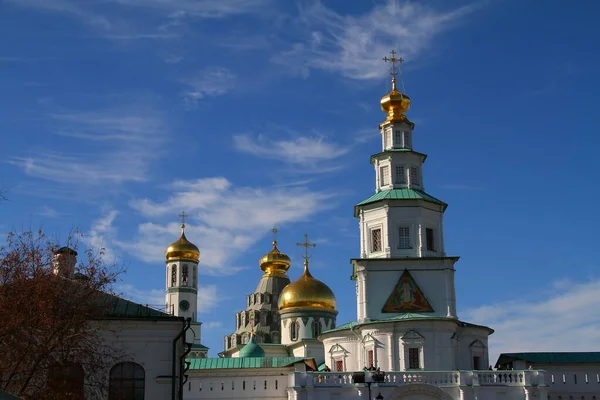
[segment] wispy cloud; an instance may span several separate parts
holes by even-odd
[[[27,175],[47,180],[72,185],[92,185],[102,183],[120,183],[128,181],[143,181],[147,179],[151,161],[161,154],[159,150],[161,145],[166,139],[168,131],[160,116],[160,112],[154,108],[135,108],[125,106],[117,108],[95,111],[72,111],[48,114],[50,133],[74,139],[63,146],[58,146],[53,150],[31,148],[25,155],[18,155],[8,160],[9,164],[20,166]]]
[[[201,70],[194,76],[184,81],[188,88],[184,93],[184,98],[189,104],[193,104],[207,96],[216,96],[225,94],[235,86],[236,74],[225,68],[213,67]]]
[[[116,261],[116,255],[112,246],[114,240],[117,233],[117,229],[115,225],[115,220],[118,214],[119,213],[115,210],[110,209],[105,211],[101,217],[93,221],[89,230],[82,235],[82,241],[86,243],[90,248],[98,251],[102,249],[104,254],[103,259],[109,263]]]
[[[111,0],[104,0],[108,3],[110,2],[124,6],[153,9],[170,14],[175,13],[179,15],[188,15],[193,17],[206,18],[220,18],[252,12],[256,12],[270,2],[269,0],[220,0],[218,1],[210,0]]]
[[[393,49],[409,62],[430,46],[433,38],[454,25],[464,17],[474,11],[481,3],[465,6],[445,12],[436,11],[419,2],[402,2],[395,0],[390,0],[373,8],[367,13],[360,16],[341,15],[328,8],[320,2],[310,2],[300,9],[300,19],[305,29],[305,40],[294,44],[291,48],[272,58],[275,63],[283,64],[298,75],[307,76],[312,69],[340,72],[343,76],[355,79],[368,79],[379,78],[387,73],[381,64],[381,58]]]
[[[62,214],[60,213],[55,209],[51,207],[44,205],[38,215],[48,218],[55,219],[55,218],[59,218]]]
[[[186,181],[176,181],[167,188],[173,193],[166,201],[158,202],[148,199],[136,199],[131,204],[133,208],[150,221],[139,224],[136,239],[129,241],[119,241],[116,245],[144,261],[157,263],[164,261],[164,253],[165,243],[170,243],[178,237],[180,230],[178,223],[160,222],[172,220],[173,216],[184,210],[189,214],[189,220],[186,226],[186,236],[201,248],[201,264],[210,274],[228,274],[236,272],[236,268],[231,266],[235,259],[243,253],[275,225],[283,225],[290,222],[306,220],[317,213],[333,205],[328,195],[301,187],[283,188],[268,188],[236,187],[225,178],[218,177]]]
[[[327,140],[325,136],[315,132],[312,136],[298,136],[287,139],[272,139],[260,134],[254,138],[249,135],[237,135],[233,136],[235,148],[239,151],[253,155],[262,158],[274,159],[293,164],[308,166],[316,166],[316,164],[335,159],[347,153],[351,148]]]
[[[571,351],[588,351],[600,348],[600,309],[596,306],[600,301],[600,279],[593,279],[586,282],[573,283],[565,281],[556,283],[545,291],[541,290],[536,293],[528,293],[532,298],[522,298],[518,300],[481,306],[461,312],[462,319],[491,327],[496,331],[490,338],[490,362],[493,363],[501,352]],[[561,329],[548,329],[559,325]]]

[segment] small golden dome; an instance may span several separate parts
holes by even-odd
[[[175,260],[180,259],[185,259],[192,260],[197,262],[199,261],[200,253],[198,247],[189,241],[187,239],[184,232],[185,224],[181,225],[182,230],[180,238],[175,242],[170,245],[166,250],[165,254],[167,261]]]
[[[310,273],[308,267],[308,262],[306,259],[304,265],[304,272],[301,277],[286,286],[281,293],[278,304],[280,311],[289,309],[306,308],[311,308],[332,310],[336,310],[336,301],[335,296],[332,291],[327,285],[313,277]]]
[[[381,107],[384,112],[388,114],[386,121],[393,121],[406,120],[406,116],[403,114],[409,109],[411,100],[406,94],[404,94],[397,90],[396,85],[396,81],[395,76],[392,80],[392,91],[381,98]]]
[[[285,276],[288,269],[290,268],[291,264],[290,258],[285,254],[280,252],[277,247],[277,240],[272,241],[273,247],[271,251],[260,258],[259,263],[260,268],[266,275],[271,276]]]

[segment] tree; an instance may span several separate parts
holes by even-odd
[[[83,399],[83,393],[105,393],[107,384],[106,371],[125,356],[115,345],[103,338],[102,331],[105,327],[101,322],[108,312],[113,298],[112,286],[121,272],[113,265],[105,265],[102,260],[103,252],[84,251],[84,260],[76,263],[77,241],[69,240],[69,246],[60,248],[41,231],[36,232],[29,231],[21,233],[10,233],[4,246],[0,247],[0,389],[23,398],[34,399]]]

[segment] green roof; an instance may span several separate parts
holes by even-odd
[[[190,370],[223,369],[241,369],[264,368],[281,368],[290,366],[310,359],[311,358],[295,357],[238,357],[236,358],[209,358],[187,359],[190,363]]]
[[[593,363],[600,363],[600,352],[529,352],[525,353],[501,353],[495,366],[508,364],[514,361],[525,361],[532,364],[570,364]]]
[[[200,350],[204,349],[208,350],[209,349],[208,347],[201,344],[192,344],[191,349],[200,349]]]
[[[144,305],[127,300],[112,294],[101,292],[99,300],[102,306],[106,307],[104,314],[105,317],[110,318],[125,318],[129,319],[144,318],[166,318],[170,319],[179,318],[174,316]]]
[[[400,152],[405,153],[413,153],[422,157],[424,162],[427,157],[427,155],[423,153],[417,152],[411,149],[405,148],[389,148],[379,153],[373,154],[370,159],[372,164],[373,162],[375,157],[386,154],[387,153],[396,153]]]
[[[241,357],[264,357],[265,353],[265,352],[256,342],[253,335],[251,337],[247,344],[240,350],[239,355]]]
[[[360,206],[384,200],[423,200],[437,204],[442,205],[445,210],[447,204],[421,190],[408,188],[401,188],[399,189],[390,189],[381,191],[360,202],[355,206]]]
[[[439,321],[444,320],[450,322],[454,322],[462,326],[464,326],[488,329],[491,333],[495,332],[491,328],[462,321],[453,318],[437,317],[433,317],[429,315],[414,313],[404,313],[383,319],[371,320],[360,323],[355,321],[338,326],[333,329],[325,331],[321,334],[325,334],[354,328],[360,326],[375,324],[380,323],[385,323],[403,321],[428,320],[434,320]]]

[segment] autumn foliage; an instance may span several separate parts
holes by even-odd
[[[107,308],[104,300],[120,272],[113,266],[105,265],[102,260],[102,252],[96,253],[90,250],[79,251],[79,261],[66,273],[56,273],[58,244],[51,240],[41,231],[36,232],[10,233],[5,244],[0,249],[0,389],[25,399],[83,399],[84,390],[92,398],[101,398],[108,384],[106,370],[124,355],[106,341],[101,334],[102,324],[98,322],[106,316]],[[69,240],[68,249],[77,250],[77,240]]]

